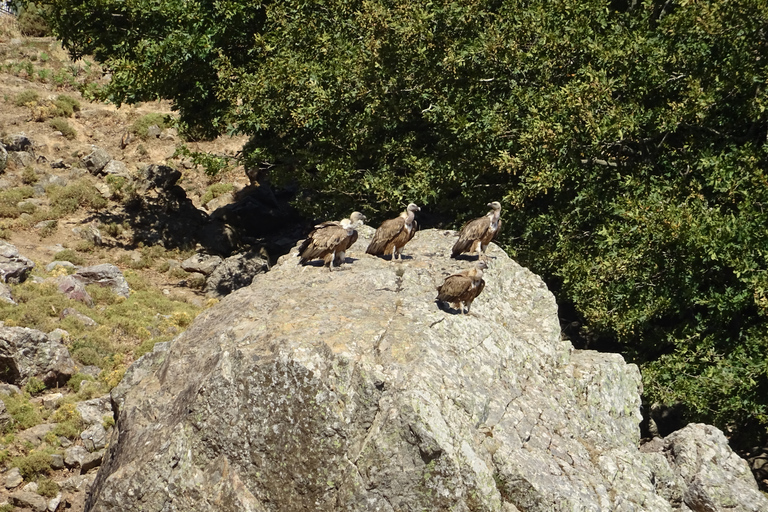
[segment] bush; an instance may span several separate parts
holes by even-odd
[[[70,249],[65,249],[54,254],[53,258],[57,261],[68,261],[76,265],[80,266],[86,263],[85,259],[78,253]]]
[[[49,196],[54,214],[58,217],[71,214],[82,208],[91,208],[97,210],[104,208],[107,204],[107,200],[102,197],[100,193],[88,179],[81,179],[63,187],[55,186],[50,187],[47,191],[47,195]]]
[[[42,496],[50,498],[54,497],[58,494],[60,490],[60,486],[54,481],[49,478],[41,478],[37,480],[38,488],[37,493]]]
[[[18,19],[19,28],[23,36],[43,37],[52,35],[51,29],[46,21],[45,14],[42,9],[33,3],[25,3],[19,14]]]
[[[38,103],[40,99],[40,96],[38,92],[33,90],[26,90],[16,95],[13,102],[17,106],[26,106],[32,104]]]
[[[144,140],[148,140],[148,130],[151,126],[155,125],[162,130],[168,126],[168,116],[160,113],[150,113],[142,116],[133,123],[129,129],[129,131],[135,134]]]
[[[234,190],[234,185],[227,183],[216,183],[209,186],[201,198],[201,202],[204,206],[213,199],[220,196],[225,194],[230,193]]]
[[[71,117],[75,112],[79,112],[81,108],[80,102],[76,99],[68,95],[59,95],[54,102],[54,103],[58,109],[57,115],[64,117]]]
[[[41,475],[48,475],[52,473],[51,462],[51,452],[46,449],[41,451],[34,451],[28,455],[12,458],[9,464],[13,467],[17,467],[25,480],[32,480]]]
[[[24,387],[24,391],[30,395],[34,395],[40,393],[46,389],[46,386],[44,382],[32,375],[28,380]]]
[[[75,129],[71,126],[67,120],[61,117],[57,117],[49,120],[49,125],[55,130],[61,132],[64,137],[69,140],[73,140],[77,137],[77,133]]]
[[[0,395],[0,399],[4,402],[7,412],[11,417],[11,421],[6,428],[10,431],[25,430],[41,423],[42,417],[37,407],[30,403],[28,397],[18,393],[9,395]]]

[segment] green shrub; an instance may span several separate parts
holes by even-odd
[[[25,480],[32,480],[41,475],[48,475],[52,473],[51,462],[51,453],[47,450],[42,450],[38,451],[34,451],[25,456],[15,457],[11,459],[10,466],[18,468],[22,476]]]
[[[80,397],[72,396],[65,399],[65,400],[54,413],[51,420],[57,424],[53,431],[55,435],[72,439],[77,439],[82,431],[86,428],[86,424],[77,410],[74,401]]]
[[[43,9],[32,3],[25,3],[18,16],[18,24],[22,35],[36,37],[43,37],[52,35],[51,30],[45,19]]]
[[[65,249],[54,254],[53,258],[57,261],[68,261],[76,265],[80,266],[86,263],[85,259],[78,253],[70,249]]]
[[[24,186],[0,191],[0,218],[16,218],[24,212],[18,207],[18,203],[33,196],[35,192],[31,186]]]
[[[61,132],[64,137],[69,140],[73,140],[77,137],[77,133],[75,129],[71,126],[67,120],[62,117],[54,117],[56,118],[50,119],[49,124],[52,128]]]
[[[158,126],[161,130],[167,127],[168,123],[168,116],[160,113],[149,113],[141,117],[134,122],[129,129],[130,132],[135,134],[145,141],[148,137],[148,129],[154,125]]]
[[[27,165],[22,172],[22,182],[26,185],[31,185],[35,184],[38,180],[38,176],[33,167]]]
[[[49,478],[39,478],[37,482],[38,486],[37,493],[42,496],[50,498],[54,497],[58,494],[60,490],[60,486],[54,481]]]
[[[89,375],[84,374],[80,373],[76,373],[69,379],[67,383],[67,387],[73,392],[79,391],[83,381],[93,381],[94,379]]]
[[[40,95],[37,91],[33,90],[27,90],[17,94],[14,99],[14,104],[17,106],[24,106],[37,103],[40,99]]]
[[[201,198],[201,202],[204,206],[213,199],[220,196],[225,194],[230,193],[234,190],[234,185],[227,183],[216,183],[209,186]]]
[[[83,178],[67,185],[63,187],[53,186],[47,190],[47,194],[50,199],[53,210],[57,217],[71,214],[82,208],[89,208],[97,210],[104,208],[107,204],[107,200],[102,197],[100,193],[89,180]]]
[[[25,392],[31,395],[37,394],[45,390],[46,386],[44,382],[32,375],[28,380],[24,387]]]
[[[68,95],[59,95],[54,102],[54,104],[57,108],[57,115],[64,117],[71,117],[75,112],[79,112],[81,108],[80,102],[76,99]]]
[[[7,427],[10,431],[23,430],[30,428],[42,422],[42,417],[37,407],[30,403],[28,398],[25,394],[15,393],[17,394],[4,395],[0,396],[5,405],[7,412],[12,418]]]

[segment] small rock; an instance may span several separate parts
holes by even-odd
[[[16,437],[19,440],[23,442],[29,442],[35,445],[40,444],[48,433],[52,432],[56,427],[56,423],[46,424],[48,423],[35,426],[18,433]]]
[[[42,397],[42,403],[43,407],[49,410],[54,410],[58,404],[60,400],[64,397],[63,393],[54,392],[56,393],[51,393],[46,395]]]
[[[86,491],[93,482],[95,475],[75,475],[60,482],[60,486],[62,490],[71,492]]]
[[[48,509],[47,507],[48,512],[55,512],[59,506],[62,500],[62,494],[60,491],[55,497],[51,498],[48,502]]]
[[[89,172],[94,175],[101,173],[105,166],[109,163],[112,158],[107,151],[96,146],[92,146],[92,152],[82,158],[82,161],[88,171]]]
[[[64,453],[64,462],[67,467],[72,468],[77,468],[82,466],[83,460],[90,455],[88,451],[81,445],[76,445],[66,449]]]
[[[76,403],[76,409],[80,414],[82,418],[87,424],[92,425],[97,424],[102,425],[104,416],[113,414],[111,399],[109,395],[106,396]]]
[[[35,163],[35,157],[30,153],[26,151],[19,151],[15,152],[11,152],[9,155],[9,159],[18,168],[32,167]]]
[[[23,477],[21,476],[19,468],[15,467],[8,470],[5,474],[5,488],[10,489],[15,488],[23,482]]]
[[[3,144],[8,151],[15,152],[27,151],[32,149],[33,145],[32,141],[27,137],[25,133],[21,132],[21,133],[14,134],[9,136],[3,140]]]
[[[57,220],[45,220],[39,222],[35,224],[34,228],[39,230],[44,229],[49,229],[54,228],[57,226],[58,222]]]
[[[72,232],[79,237],[92,243],[97,246],[103,245],[103,241],[102,236],[98,228],[94,224],[90,224],[85,226],[72,228]]]
[[[0,143],[0,172],[1,172],[5,169],[7,164],[8,156],[7,152],[3,144]]]
[[[25,257],[20,255],[16,247],[10,243],[0,240],[0,281],[7,283],[20,283],[25,280],[35,265],[32,261]]]
[[[130,294],[130,290],[128,284],[119,268],[114,265],[105,263],[93,266],[80,268],[72,277],[80,281],[84,284],[97,284],[109,287],[117,294],[127,298]]]
[[[107,435],[106,431],[101,423],[95,423],[89,427],[89,428],[82,432],[80,436],[86,449],[90,452],[92,452],[103,449],[106,445]]]
[[[51,168],[58,169],[65,169],[70,167],[69,165],[65,163],[63,159],[58,159],[51,161],[50,166]]]
[[[6,284],[0,281],[0,300],[7,302],[11,304],[17,304],[13,298],[11,290]]]
[[[188,272],[194,272],[206,275],[210,275],[223,261],[221,257],[197,253],[189,258],[181,262],[182,269]]]
[[[81,464],[81,474],[85,474],[92,469],[99,467],[102,463],[104,454],[104,450],[100,450],[96,452],[90,453],[82,459]]]
[[[56,453],[51,455],[51,468],[55,470],[63,469],[65,468],[64,455]]]
[[[161,135],[162,131],[158,125],[152,125],[147,128],[147,137],[150,138],[157,138]]]
[[[23,486],[21,490],[27,492],[37,493],[38,489],[38,485],[37,482],[30,482]]]
[[[70,299],[79,301],[89,305],[93,305],[93,300],[86,290],[84,283],[76,278],[75,275],[67,275],[59,278],[57,282],[58,291]]]
[[[48,504],[45,498],[33,492],[22,491],[18,491],[13,493],[8,497],[11,504],[17,507],[22,507],[30,509],[36,512],[44,512],[48,509]]]

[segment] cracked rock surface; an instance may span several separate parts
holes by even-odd
[[[275,267],[199,316],[186,332],[135,363],[112,394],[120,415],[85,510],[95,511],[286,511],[311,510],[398,511],[551,511],[580,510],[645,511],[690,510],[685,499],[701,497],[686,487],[694,479],[677,477],[671,445],[654,454],[639,451],[640,371],[617,355],[573,350],[569,342],[561,340],[555,301],[540,279],[492,245],[485,289],[466,316],[440,310],[435,303],[436,288],[446,276],[473,264],[449,259],[453,232],[422,230],[404,249],[405,260],[396,263],[363,254],[374,230],[365,226],[343,269],[331,272],[319,266],[300,267],[293,253],[282,258]],[[735,492],[756,491],[735,510],[765,510],[766,502],[737,460],[721,470],[744,483]],[[718,493],[707,499],[738,500]]]

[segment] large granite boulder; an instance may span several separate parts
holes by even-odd
[[[311,266],[302,269],[294,256],[284,256],[273,269],[201,314],[187,331],[168,344],[162,344],[132,366],[111,397],[119,415],[105,458],[85,507],[90,511],[293,511],[297,510],[412,511],[555,511],[590,510],[635,511],[703,510],[690,488],[698,469],[691,463],[683,477],[680,464],[659,454],[639,451],[640,374],[636,366],[626,364],[619,355],[574,350],[560,335],[556,303],[540,279],[491,245],[486,288],[472,306],[472,315],[450,314],[435,306],[436,287],[445,276],[471,264],[447,258],[454,238],[450,232],[422,231],[405,249],[406,260],[394,263],[363,254],[371,231],[366,229],[348,255],[350,262],[339,272]],[[728,481],[740,481],[730,494],[724,486],[707,497],[716,505],[735,510],[767,510],[768,501],[757,492],[739,499],[742,489],[757,489],[754,480],[720,443],[716,456],[729,458],[720,475]],[[701,434],[693,431],[680,435],[690,440]],[[688,459],[709,457],[704,449]],[[711,444],[712,434],[698,445]]]
[[[0,381],[22,386],[33,376],[41,380],[49,387],[65,384],[75,372],[75,366],[67,348],[59,341],[51,340],[45,333],[33,329],[17,327],[0,327]]]

